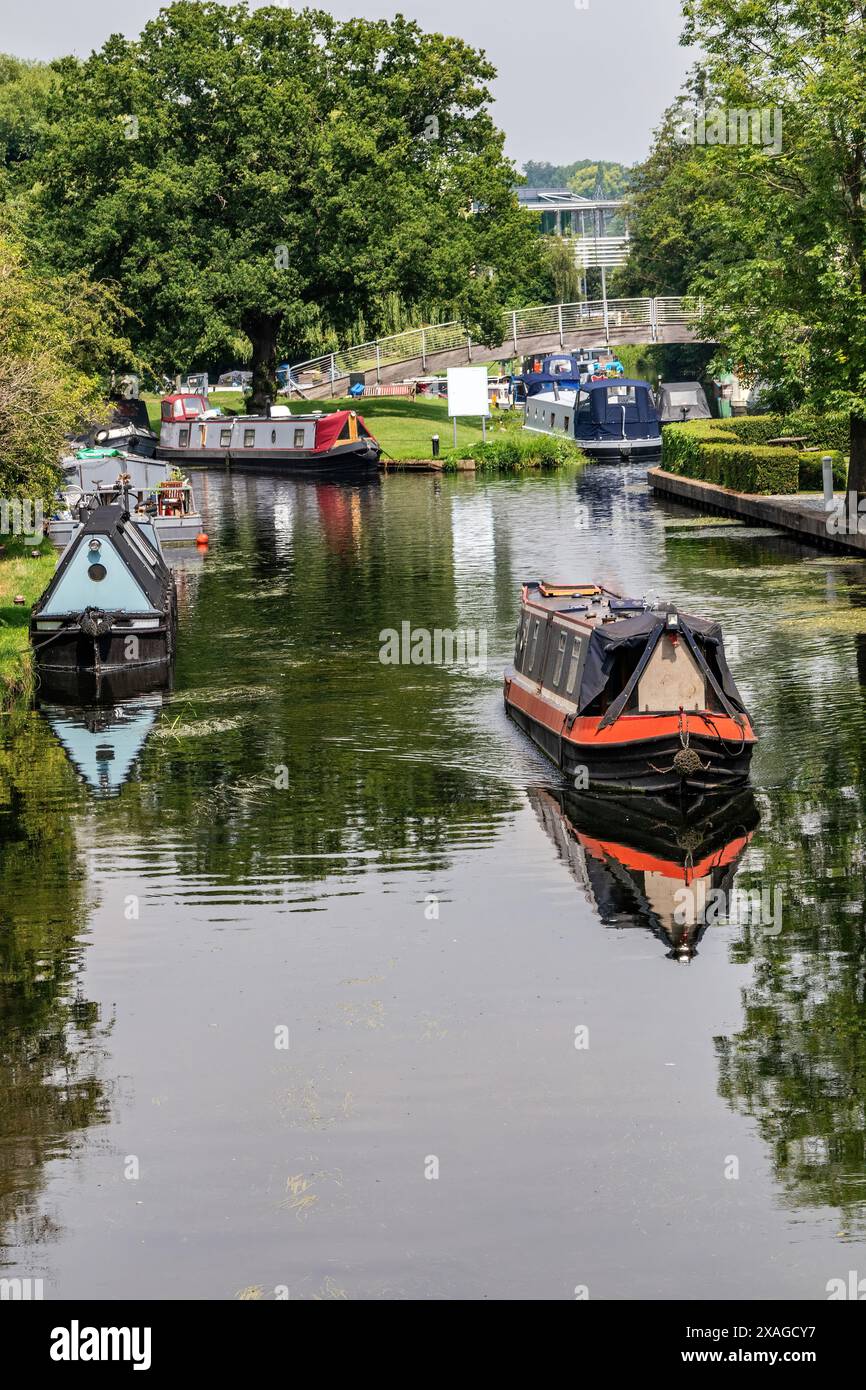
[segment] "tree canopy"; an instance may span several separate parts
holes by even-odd
[[[636,253],[627,275],[632,292],[691,292],[706,296],[706,326],[732,357],[775,388],[778,399],[851,412],[851,487],[866,492],[866,98],[862,78],[866,48],[866,6],[838,0],[685,0],[683,42],[700,46],[703,60],[679,109],[667,113],[649,159],[637,172],[630,216]],[[774,132],[772,141],[759,134],[755,118]]]
[[[488,110],[493,69],[485,56],[458,39],[427,33],[398,15],[393,21],[337,20],[323,11],[179,1],[166,7],[134,40],[115,35],[85,61],[62,60],[51,105],[52,135],[39,160],[42,234],[63,265],[116,281],[141,320],[136,340],[150,358],[171,372],[204,361],[252,358],[256,402],[274,394],[277,352],[299,360],[329,332],[343,337],[360,315],[374,333],[380,310],[396,292],[404,302],[453,302],[479,342],[497,336],[499,310],[539,259],[538,238],[513,196],[514,172]]]

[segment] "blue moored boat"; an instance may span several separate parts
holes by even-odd
[[[527,399],[524,428],[538,432],[570,436],[590,458],[602,461],[630,460],[651,463],[661,458],[661,431],[659,414],[649,384],[625,377],[584,382],[576,389],[552,388]]]
[[[173,658],[177,618],[177,598],[174,578],[165,561],[151,517],[129,514],[130,497],[127,489],[122,501],[97,506],[88,514],[82,514],[73,536],[61,555],[54,576],[31,613],[30,636],[37,665],[44,671],[128,671],[136,668],[164,666]]]

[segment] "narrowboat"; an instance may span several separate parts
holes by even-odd
[[[557,388],[536,394],[527,400],[524,429],[571,437],[590,458],[600,461],[637,461],[651,463],[661,459],[661,432],[659,414],[647,382],[625,378],[583,381],[578,390]]]
[[[152,518],[161,543],[193,543],[202,532],[203,525],[190,480],[164,461],[122,453],[117,449],[78,450],[75,455],[63,461],[64,476],[54,512],[48,524],[47,535],[60,549],[66,546],[83,518],[94,506],[107,504],[128,490],[134,515],[146,514]]]
[[[507,713],[580,789],[684,794],[716,790],[746,782],[756,735],[725,659],[722,631],[717,623],[681,613],[671,605],[653,607],[643,600],[626,598],[595,584],[558,585],[533,580],[523,585],[513,667],[505,672],[504,694]]]
[[[293,414],[288,405],[274,405],[267,416],[225,414],[208,406],[208,397],[202,393],[178,393],[164,397],[161,403],[161,427],[157,456],[166,461],[188,464],[228,463],[232,466],[316,475],[377,470],[381,449],[360,415],[351,410],[323,413]]]
[[[661,424],[680,423],[691,420],[712,418],[705,392],[699,382],[693,381],[684,382],[663,382],[659,384],[656,400]]]
[[[151,516],[131,515],[129,495],[120,500],[95,507],[80,523],[60,557],[53,578],[31,613],[30,638],[38,668],[45,671],[104,671],[159,666],[170,662],[174,654],[177,617],[177,598],[174,577],[166,564]]]
[[[529,799],[546,833],[606,926],[620,928],[639,926],[652,932],[665,946],[668,960],[690,963],[710,922],[717,919],[716,906],[721,893],[728,899],[739,864],[761,819],[750,788],[743,788],[731,794],[703,797],[686,806],[657,797],[600,797],[541,787],[529,790]]]

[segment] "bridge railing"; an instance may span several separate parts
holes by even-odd
[[[656,341],[659,327],[665,325],[691,325],[699,319],[702,311],[702,301],[681,297],[660,297],[597,300],[526,308],[502,313],[502,348],[509,347],[517,355],[519,340],[538,336],[557,337],[563,346],[566,335],[583,330],[598,330],[600,338],[606,342],[612,329],[647,329],[648,342]],[[289,369],[292,382],[303,387],[343,381],[353,372],[381,371],[382,367],[419,360],[425,369],[428,356],[445,351],[466,349],[469,359],[474,350],[483,355],[484,345],[475,345],[459,320],[422,327],[357,345],[294,365]]]

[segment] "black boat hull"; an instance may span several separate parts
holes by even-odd
[[[299,450],[287,452],[249,449],[241,451],[232,451],[215,449],[199,450],[157,448],[157,458],[168,461],[175,460],[187,467],[194,466],[211,467],[222,464],[232,469],[269,472],[295,476],[325,477],[347,475],[378,471],[381,450],[365,439],[334,447],[323,454],[310,450]]]
[[[49,643],[50,634],[37,630],[32,632],[36,664],[39,669],[48,672],[79,672],[100,673],[132,671],[169,665],[175,652],[174,624],[170,622],[144,632],[125,629],[113,629],[94,637],[72,625]]]
[[[506,693],[506,708],[511,718],[562,771],[576,789],[596,793],[657,795],[715,793],[740,787],[748,781],[753,743],[743,741],[740,748],[728,741],[696,733],[690,733],[689,747],[697,755],[698,765],[685,776],[674,761],[684,748],[678,733],[625,742],[595,745],[573,741],[509,699]]]

